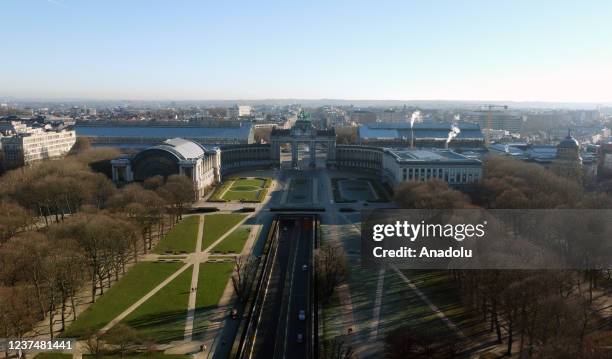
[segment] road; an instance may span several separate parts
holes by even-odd
[[[262,318],[258,325],[254,356],[256,358],[298,358],[307,358],[312,333],[310,323],[312,316],[309,312],[310,302],[310,273],[312,253],[313,221],[312,217],[295,217],[281,217],[279,223],[280,233],[278,246],[270,284],[264,300]],[[300,310],[305,310],[306,320],[299,320],[298,315]],[[298,334],[302,334],[303,340],[302,344],[297,341]],[[303,270],[303,264],[307,264],[307,270]]]

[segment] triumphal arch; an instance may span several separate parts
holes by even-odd
[[[309,167],[316,167],[316,150],[318,144],[323,145],[327,152],[326,163],[327,166],[334,166],[336,158],[336,136],[334,128],[321,130],[314,127],[310,120],[306,119],[305,115],[301,112],[297,120],[291,129],[273,129],[270,136],[271,152],[270,156],[275,166],[280,166],[281,156],[281,145],[286,144],[290,144],[291,148],[291,167],[297,167],[299,156],[299,145],[307,144],[309,151]]]

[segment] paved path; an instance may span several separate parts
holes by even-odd
[[[382,299],[384,291],[384,286],[385,268],[380,268],[378,276],[378,280],[376,292],[376,297],[373,312],[372,330],[370,334],[370,341],[378,341],[378,332],[380,321],[380,315],[382,303]]]
[[[125,318],[142,304],[158,292],[164,287],[177,277],[188,268],[193,264],[187,263],[178,270],[171,275],[145,295],[133,304],[127,309],[119,315],[112,320],[100,330],[98,334],[102,335],[112,328],[115,325]]]
[[[391,267],[409,287],[411,289],[416,293],[419,298],[429,306],[430,310],[446,324],[448,328],[455,332],[458,336],[462,338],[466,338],[462,331],[457,327],[455,323],[450,320],[436,305],[432,303],[426,295],[411,281],[394,265],[391,265]]]
[[[214,247],[220,243],[235,230],[244,224],[248,219],[252,217],[252,214],[249,214],[234,226],[227,231],[214,242],[202,251],[202,252],[209,253]]]
[[[190,292],[188,303],[188,311],[186,321],[185,328],[184,341],[192,341],[194,319],[195,321],[195,312],[197,289],[198,283],[200,262],[196,260],[196,261],[193,265],[192,277],[191,281]],[[204,216],[200,215],[199,221],[198,232],[195,251],[196,254],[201,252],[201,246],[203,234],[204,220]]]

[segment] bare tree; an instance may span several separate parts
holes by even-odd
[[[320,295],[319,299],[325,303],[329,301],[338,285],[342,284],[346,279],[348,270],[346,256],[343,248],[326,244],[315,251],[314,259],[316,271],[316,277]]]
[[[252,284],[255,280],[258,260],[252,256],[246,255],[244,256],[235,256],[235,265],[233,274],[231,278],[235,293],[242,302],[246,302]]]
[[[166,183],[157,190],[160,196],[166,200],[169,205],[174,218],[174,223],[178,223],[178,221],[182,219],[182,216],[185,212],[187,205],[195,200],[195,192],[194,185],[191,179],[182,175],[173,175],[168,177]]]
[[[107,343],[111,344],[116,345],[119,351],[121,359],[126,354],[130,346],[140,341],[140,337],[138,332],[130,326],[123,323],[117,323],[104,337]]]

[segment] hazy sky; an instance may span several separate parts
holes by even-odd
[[[0,0],[1,27],[0,48],[0,96],[39,98],[155,99],[237,99],[288,98],[514,100],[594,102],[612,102],[612,1],[517,1],[436,1],[432,0],[308,1],[258,1],[53,0]]]

